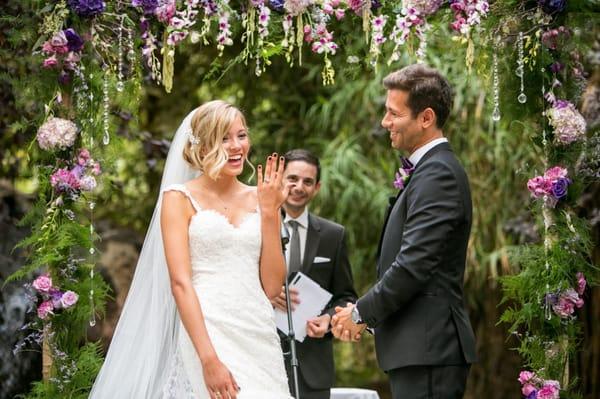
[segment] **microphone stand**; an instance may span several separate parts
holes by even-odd
[[[297,357],[296,347],[295,332],[294,332],[290,297],[289,292],[289,279],[286,272],[286,277],[284,283],[284,290],[286,298],[286,310],[288,325],[288,333],[286,338],[289,344],[289,351],[283,354],[289,357],[293,380],[293,386],[294,390],[293,395],[295,399],[300,399],[298,376],[298,369],[299,365]],[[284,254],[284,261],[285,259],[285,250],[290,238],[289,233],[282,219],[282,228],[281,233],[282,247]],[[285,215],[283,208],[281,212]],[[287,263],[286,265],[286,271],[287,269]]]

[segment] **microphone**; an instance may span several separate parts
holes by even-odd
[[[288,243],[290,239],[290,235],[288,230],[284,222],[286,214],[284,209],[282,206],[281,211],[282,218],[281,225],[281,229],[280,236],[281,234],[282,245],[285,252],[285,247]]]

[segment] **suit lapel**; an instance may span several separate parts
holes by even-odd
[[[308,274],[312,265],[317,252],[319,246],[320,236],[320,226],[319,222],[316,217],[309,213],[308,218],[308,224],[306,244],[304,254],[303,262],[301,271],[305,274]]]
[[[398,192],[395,197],[389,197],[389,205],[386,214],[378,245],[377,254],[377,264],[379,265],[378,261],[381,253],[381,249],[387,225],[389,221],[390,216],[394,207],[398,201],[404,190],[405,192],[406,186],[405,189]],[[420,165],[433,155],[438,152],[442,150],[446,150],[451,151],[451,148],[448,142],[444,142],[437,145],[424,154],[415,166],[415,173],[418,166]]]

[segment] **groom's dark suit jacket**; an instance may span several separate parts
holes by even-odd
[[[348,257],[344,227],[328,220],[309,213],[307,236],[302,267],[300,271],[315,281],[323,288],[334,295],[322,313],[335,314],[335,306],[345,306],[347,302],[354,302],[357,297],[353,284],[351,268]],[[300,372],[310,387],[314,389],[328,389],[334,385],[334,371],[332,333],[328,333],[322,338],[311,338],[307,336],[303,342],[296,345]],[[314,262],[318,256],[320,262]]]
[[[407,366],[426,365],[450,365],[469,364],[476,361],[475,339],[463,301],[463,280],[472,216],[472,207],[469,184],[466,174],[452,152],[448,143],[442,143],[429,150],[418,163],[406,187],[390,204],[379,245],[377,268],[378,282],[356,303],[362,320],[375,329],[375,339],[377,356],[380,367],[385,371]]]

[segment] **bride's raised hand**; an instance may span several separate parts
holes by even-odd
[[[263,174],[262,165],[258,165],[257,172],[257,176],[258,180],[257,184],[258,200],[262,212],[277,212],[286,199],[289,193],[289,186],[282,185],[285,162],[284,157],[278,157],[276,152],[267,158]]]
[[[227,367],[216,357],[214,357],[209,361],[203,362],[202,366],[205,385],[209,392],[211,399],[236,399],[237,394],[240,389],[235,379]]]

